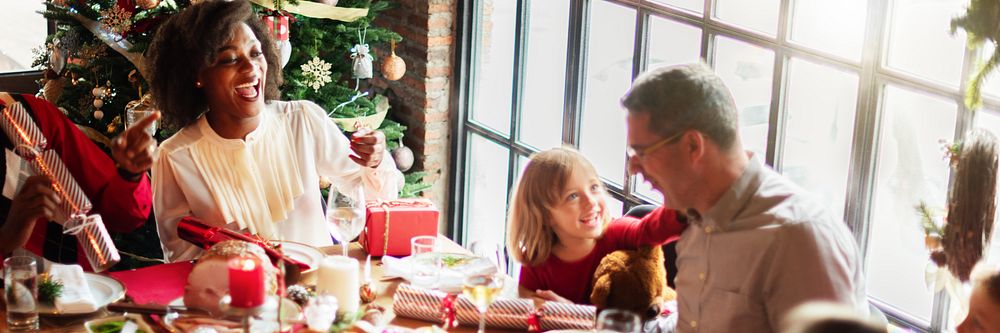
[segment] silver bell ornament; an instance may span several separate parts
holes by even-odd
[[[391,154],[395,162],[397,169],[403,172],[408,171],[413,165],[415,160],[413,151],[409,148],[400,142],[397,148],[391,151]]]

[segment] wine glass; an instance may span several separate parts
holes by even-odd
[[[328,196],[326,217],[331,234],[341,243],[343,250],[343,255],[348,257],[348,249],[350,242],[358,236],[363,229],[365,224],[365,205],[363,189],[359,186],[340,188],[331,187]]]
[[[467,277],[464,281],[463,286],[463,294],[473,302],[480,314],[479,333],[485,332],[485,317],[489,307],[501,292],[503,288],[503,276],[499,275],[489,274],[487,275],[475,275]]]
[[[635,333],[639,333],[641,329],[640,319],[638,315],[630,311],[615,309],[606,309],[600,313],[597,320],[596,327],[597,332],[612,332]]]

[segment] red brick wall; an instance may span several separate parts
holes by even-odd
[[[450,138],[449,133],[450,92],[452,83],[452,65],[455,52],[454,43],[456,0],[401,0],[396,2],[396,8],[385,11],[375,20],[374,25],[391,29],[403,37],[403,42],[397,45],[396,54],[406,61],[407,72],[399,81],[387,81],[377,75],[371,84],[386,90],[391,99],[392,108],[390,114],[409,128],[404,138],[404,144],[413,149],[416,160],[414,168],[428,171],[425,181],[434,184],[430,191],[425,191],[424,196],[433,200],[441,211],[441,223],[447,220],[448,183]],[[378,59],[384,59],[389,50],[376,50]]]

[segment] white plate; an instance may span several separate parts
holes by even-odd
[[[85,278],[90,289],[90,292],[96,302],[98,310],[113,302],[120,300],[124,297],[126,291],[124,285],[118,281],[110,277],[91,273],[84,273]],[[94,312],[61,312],[53,305],[39,304],[37,308],[40,315],[57,316],[68,316],[88,314]]]
[[[263,314],[251,326],[251,333],[268,333],[278,331],[277,326],[276,313],[278,296],[267,296],[265,301]],[[302,308],[295,302],[282,297],[282,308],[285,327],[279,331],[285,331],[291,328],[292,323],[302,321],[303,317]],[[168,306],[184,306],[183,296],[170,302]],[[175,327],[169,322],[164,322],[168,327],[175,330],[180,331],[180,328]],[[215,319],[224,320],[221,317]]]
[[[324,255],[318,248],[300,243],[284,241],[277,241],[273,243],[281,244],[282,253],[291,258],[302,262],[309,265],[309,269],[302,272],[303,274],[311,272],[317,269],[324,256]]]

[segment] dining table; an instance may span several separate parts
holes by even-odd
[[[372,303],[380,306],[385,309],[383,316],[388,320],[388,327],[393,328],[414,329],[436,325],[440,326],[442,322],[431,322],[397,316],[393,312],[393,297],[399,285],[405,281],[400,278],[388,278],[384,276],[380,258],[372,257],[371,274],[377,296]],[[76,316],[60,316],[40,315],[40,328],[37,332],[55,333],[72,332],[87,332],[83,324],[91,320],[120,315],[120,314],[103,309],[91,314]],[[471,254],[468,250],[443,235],[438,235],[438,251],[445,252]],[[359,243],[354,242],[349,245],[349,256],[364,263],[368,255]],[[478,323],[467,323],[446,331],[450,332],[476,332]],[[339,245],[326,246],[318,249],[328,256],[341,254],[343,248]],[[0,332],[8,332],[5,308],[0,314]],[[525,330],[513,330],[487,327],[488,332],[522,332]],[[517,283],[511,278],[505,275],[506,283]],[[315,332],[303,328],[294,332]],[[148,288],[157,288],[156,284],[145,286]],[[4,302],[0,302],[1,308]]]

